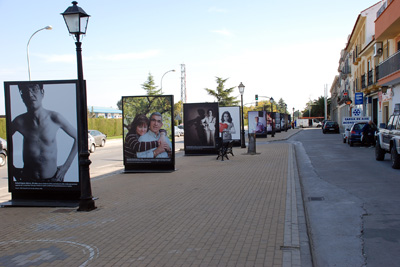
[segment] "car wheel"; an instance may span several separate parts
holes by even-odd
[[[396,169],[400,169],[400,156],[397,152],[395,146],[393,146],[391,150],[391,156],[392,168]]]
[[[94,153],[96,148],[95,144],[91,144],[90,147],[90,153]]]
[[[6,155],[2,154],[0,154],[0,167],[4,166],[6,163]]]
[[[385,150],[384,150],[381,148],[379,140],[376,142],[375,151],[375,159],[378,161],[383,161],[385,156]]]
[[[326,134],[325,130],[324,132],[323,130],[323,134]]]
[[[106,140],[105,142],[104,138],[101,142],[101,143],[100,147],[104,147],[105,145]]]
[[[348,143],[350,147],[353,147],[354,143],[350,140],[348,140]]]

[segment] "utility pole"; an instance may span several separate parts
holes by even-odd
[[[186,82],[186,71],[185,64],[181,64],[181,98],[182,104],[187,102]]]

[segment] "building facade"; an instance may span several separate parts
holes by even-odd
[[[96,118],[119,119],[122,118],[122,111],[117,109],[103,107],[99,107],[91,106],[89,107],[88,108],[90,113]]]
[[[375,23],[375,31],[376,53],[375,57],[377,61],[378,73],[379,99],[379,118],[381,123],[387,124],[389,116],[393,113],[395,104],[400,102],[400,0],[385,0],[378,11]]]

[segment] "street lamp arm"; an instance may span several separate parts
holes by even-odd
[[[51,30],[52,28],[52,26],[50,25],[47,26],[42,28],[34,32],[29,39],[27,45],[27,58],[28,68],[29,80],[31,80],[30,69],[29,50],[29,45],[31,40],[34,35],[40,31],[47,29],[45,30]]]
[[[162,92],[162,82],[165,75],[170,72],[175,72],[175,69],[171,69],[173,70],[170,70],[166,72],[162,75],[160,86],[161,94]]]

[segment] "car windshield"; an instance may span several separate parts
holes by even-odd
[[[329,127],[335,126],[336,122],[326,122],[326,126]]]

